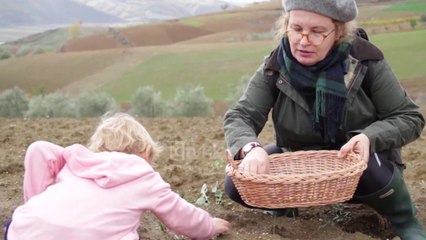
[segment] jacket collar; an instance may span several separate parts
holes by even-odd
[[[376,60],[376,61],[385,59],[384,58],[384,56],[380,49],[379,49],[374,45],[368,41],[360,37],[356,36],[353,41],[352,43],[352,47],[350,53],[354,58],[361,62],[369,60]]]

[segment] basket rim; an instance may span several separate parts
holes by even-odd
[[[273,174],[259,174],[247,172],[237,168],[241,162],[228,158],[229,163],[226,168],[226,174],[231,177],[243,200],[248,204],[254,207],[265,208],[275,208],[304,207],[324,205],[339,203],[348,200],[353,196],[360,177],[367,166],[367,162],[362,159],[360,155],[351,152],[342,159],[348,161],[341,166],[344,168],[333,168],[340,166],[332,165],[330,171],[322,171],[318,173],[314,171],[309,171],[306,173],[291,174],[290,172],[280,174],[280,170],[285,171],[286,166],[293,167],[279,162]],[[335,161],[331,164],[337,163],[337,150],[308,150],[304,151],[289,152],[277,154],[276,159],[269,158],[269,161],[282,161],[286,158],[292,161],[301,161],[305,160],[314,165],[316,164],[315,160],[324,160]],[[289,158],[288,155],[294,155]]]
[[[289,183],[293,182],[295,183],[300,182],[300,179],[304,178],[304,183],[317,182],[319,178],[326,178],[327,181],[342,178],[337,174],[346,173],[352,173],[347,176],[356,176],[367,168],[367,163],[361,159],[361,155],[351,152],[343,159],[351,158],[356,159],[357,162],[350,166],[346,168],[327,173],[313,173],[305,174],[307,173],[289,174],[277,174],[273,175],[269,174],[262,174],[247,172],[237,168],[241,161],[242,160],[234,160],[234,164],[228,164],[231,166],[226,168],[226,172],[228,176],[233,177],[248,179],[253,182],[256,183],[256,182],[268,184],[275,184],[285,179]],[[303,155],[315,153],[325,153],[323,152],[331,153],[335,152],[337,155],[337,150],[308,150],[306,151],[300,151],[280,153],[276,154],[272,154],[271,156],[276,155]],[[265,179],[270,180],[265,183]],[[307,177],[311,179],[306,180]]]

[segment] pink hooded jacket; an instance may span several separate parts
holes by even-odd
[[[25,159],[24,194],[25,204],[17,208],[14,212],[8,235],[8,240],[55,240],[59,239],[76,240],[135,240],[139,239],[137,232],[141,216],[146,211],[152,211],[171,231],[196,239],[211,239],[215,234],[212,217],[205,211],[189,203],[173,192],[170,187],[152,167],[143,159],[137,156],[118,152],[108,152],[94,153],[81,145],[77,144],[64,148],[48,142],[39,141],[30,145],[27,151]]]

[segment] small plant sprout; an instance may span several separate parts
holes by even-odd
[[[203,184],[200,192],[201,196],[196,200],[195,204],[199,205],[206,206],[210,203],[208,195],[209,191],[208,190],[208,186],[207,184]],[[212,194],[214,194],[216,205],[221,205],[223,202],[223,194],[221,190],[219,189],[217,180],[216,183],[212,186],[211,191]]]
[[[213,186],[211,190],[215,197],[216,205],[221,205],[223,202],[223,194],[218,187],[218,183],[217,180],[214,186]]]
[[[207,184],[203,184],[201,188],[200,194],[202,195],[196,200],[195,204],[203,206],[207,206],[209,204],[209,200],[207,195],[208,191],[208,187]]]
[[[324,221],[322,225],[319,227],[325,227],[331,225],[341,224],[345,224],[349,223],[352,219],[352,217],[351,212],[347,210],[347,205],[343,204],[335,204],[334,206],[333,204],[330,214],[331,214],[330,218],[325,219],[321,219],[319,220]]]
[[[333,205],[333,210],[334,216],[332,220],[336,223],[342,223],[344,224],[350,222],[352,218],[351,213],[351,212],[347,210],[347,206],[343,204],[335,204],[337,205]]]

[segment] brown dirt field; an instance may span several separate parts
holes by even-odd
[[[235,42],[244,41],[250,36],[257,33],[268,33],[273,29],[276,21],[283,11],[280,0],[274,0],[272,1],[259,3],[236,9],[231,9],[216,13],[211,13],[203,15],[184,18],[180,20],[173,20],[152,24],[145,24],[124,28],[116,28],[120,35],[119,39],[112,36],[110,32],[106,31],[90,36],[67,42],[64,46],[63,50],[67,52],[96,50],[112,48],[121,48],[130,47],[119,41],[123,37],[133,46],[139,47],[144,46],[158,46],[183,42],[187,43]],[[360,23],[367,21],[382,19],[391,19],[396,18],[395,12],[389,11],[383,11],[383,9],[402,1],[398,0],[385,1],[369,0],[358,0],[359,14],[357,21]],[[385,26],[372,26],[365,27],[369,34],[376,34],[385,32],[400,31],[410,29],[409,23],[400,24]],[[414,12],[398,12],[397,18],[406,17],[416,17],[418,14]],[[195,23],[196,26],[189,26],[184,22]]]
[[[139,26],[135,27],[127,28],[122,31],[123,35],[131,42],[137,46],[164,45],[171,44],[207,35],[213,32],[200,28],[183,25],[177,22],[166,22],[153,25]]]
[[[92,35],[85,37],[83,42],[79,39],[69,41],[65,43],[61,50],[63,52],[68,52],[89,51],[93,51],[107,49],[119,48],[123,48],[124,46],[111,35],[106,32],[99,32],[101,33],[96,33]]]
[[[222,204],[216,205],[214,196],[209,194],[210,204],[203,207],[213,215],[227,219],[232,223],[232,231],[227,235],[219,237],[217,239],[263,239],[267,240],[282,239],[316,239],[320,240],[337,239],[385,239],[393,237],[386,222],[371,210],[360,205],[337,205],[318,207],[301,208],[299,217],[293,218],[282,217],[275,219],[258,210],[251,210],[241,207],[224,197]],[[155,140],[161,143],[164,147],[164,151],[154,166],[168,183],[188,201],[193,202],[200,196],[200,189],[203,184],[207,184],[209,188],[218,182],[220,190],[223,191],[224,168],[225,164],[224,155],[225,146],[222,125],[222,117],[212,117],[208,118],[166,118],[154,119],[144,118],[138,119],[144,124]],[[37,120],[21,119],[0,119],[0,203],[0,219],[4,220],[10,216],[14,208],[22,203],[22,193],[23,157],[27,146],[35,140],[47,140],[63,146],[75,143],[85,144],[98,121],[97,119],[41,119]],[[422,222],[426,224],[426,172],[425,149],[425,131],[422,138],[404,148],[405,161],[408,167],[405,174],[413,197],[419,208],[419,216]],[[146,214],[143,218],[140,228],[141,238],[150,240],[159,239],[186,239],[176,236],[170,232],[161,230],[159,221],[151,214]],[[272,142],[272,126],[269,122],[260,137],[263,143]],[[215,107],[223,112],[223,104],[219,104]]]
[[[226,42],[230,41],[234,42],[246,39],[251,34],[269,32],[280,14],[280,10],[267,10],[248,12],[235,12],[223,13],[218,17],[214,15],[206,15],[198,17],[188,18],[203,24],[199,27],[188,26],[184,23],[177,21],[170,21],[154,24],[141,25],[120,29],[116,29],[120,36],[119,38],[115,37],[108,31],[97,33],[91,36],[67,42],[62,49],[65,52],[88,51],[115,48],[122,48],[129,47],[121,43],[119,39],[123,38],[130,43],[132,47],[153,46],[160,46],[184,42],[187,43],[194,41],[199,43]]]

